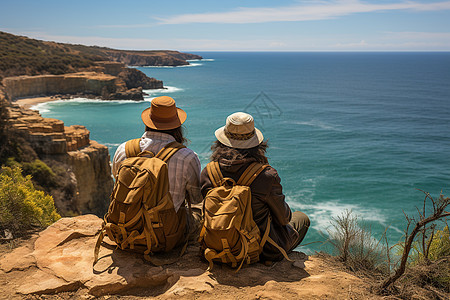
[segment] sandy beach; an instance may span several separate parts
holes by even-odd
[[[46,97],[38,97],[19,99],[12,102],[15,103],[25,108],[29,108],[37,104],[42,103],[58,100],[57,98],[53,98],[48,96]]]

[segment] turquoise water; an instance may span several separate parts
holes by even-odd
[[[293,210],[303,210],[311,218],[312,228],[304,243],[324,240],[319,231],[325,232],[331,218],[339,215],[347,208],[368,222],[377,239],[389,225],[388,235],[392,244],[401,238],[405,223],[403,212],[415,216],[416,206],[421,207],[424,195],[418,188],[437,196],[441,192],[450,196],[450,53],[200,53],[206,60],[192,62],[192,66],[171,68],[139,67],[147,75],[164,81],[167,90],[151,91],[145,102],[76,100],[47,103],[37,106],[43,116],[62,119],[67,125],[83,124],[91,131],[91,138],[109,147],[111,156],[122,141],[141,136],[143,128],[139,113],[149,105],[150,98],[160,95],[171,95],[188,114],[186,125],[191,148],[197,152],[204,167],[208,161],[209,147],[214,138],[213,131],[223,125],[227,116],[236,111],[247,111],[255,117],[257,125],[269,141],[269,162],[279,171],[287,200]],[[320,249],[315,245],[306,246],[310,250]]]

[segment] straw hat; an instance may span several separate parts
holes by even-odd
[[[223,144],[230,147],[234,148],[243,149],[247,149],[252,148],[258,146],[262,142],[264,138],[262,133],[254,125],[254,120],[252,116],[246,113],[241,112],[237,112],[227,117],[226,121],[226,125],[216,130],[215,133],[216,138]]]
[[[170,97],[166,96],[163,96],[155,98],[151,101],[151,106],[142,112],[141,117],[145,125],[152,129],[161,130],[168,130],[177,128],[183,124],[187,117],[186,112],[181,109],[176,107],[174,99]]]

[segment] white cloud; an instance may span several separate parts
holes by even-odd
[[[305,4],[273,8],[267,8],[263,7],[257,8],[239,8],[235,10],[227,12],[187,14],[163,18],[157,18],[161,24],[176,24],[199,23],[234,23],[238,24],[249,23],[281,22],[290,21],[305,21],[329,19],[351,14],[393,10],[419,10],[423,11],[438,10],[446,10],[450,9],[450,1],[437,2],[431,3],[423,3],[410,1],[394,3],[375,4],[371,3],[363,2],[359,0],[330,0],[326,1],[309,1]]]

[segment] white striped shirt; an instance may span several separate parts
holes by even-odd
[[[175,153],[167,162],[168,167],[169,185],[169,189],[174,205],[176,212],[184,202],[188,196],[192,204],[201,203],[202,197],[200,190],[200,178],[201,165],[199,160],[197,154],[188,148],[182,148]],[[149,131],[146,131],[141,138],[140,145],[141,151],[150,151],[156,155],[161,149],[169,143],[175,140],[173,136],[165,133]],[[113,173],[115,176],[120,166],[120,162],[126,159],[125,148],[125,143],[122,143],[117,149],[113,161]]]

